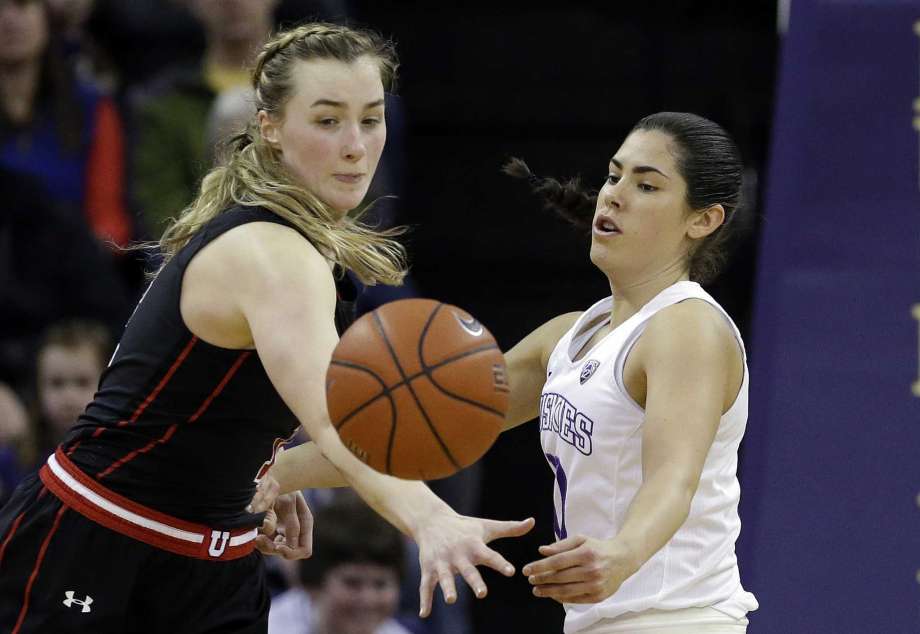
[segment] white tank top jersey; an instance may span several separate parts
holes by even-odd
[[[671,305],[694,297],[713,305],[730,324],[744,355],[740,333],[722,307],[695,282],[681,281],[665,289],[583,355],[578,353],[598,329],[608,324],[613,303],[611,296],[598,302],[586,311],[558,342],[550,358],[540,404],[541,444],[555,477],[554,496],[555,509],[554,528],[557,539],[580,535],[609,540],[619,532],[627,511],[642,482],[642,433],[645,411],[627,394],[622,377],[626,358],[654,314]],[[566,604],[565,634],[575,634],[600,620],[649,609],[667,610],[710,606],[737,619],[759,606],[755,598],[741,587],[734,545],[740,531],[738,508],[740,489],[736,474],[738,448],[746,427],[748,408],[748,375],[746,359],[742,386],[731,408],[722,416],[686,520],[671,539],[608,599],[596,604]]]

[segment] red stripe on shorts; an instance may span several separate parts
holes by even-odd
[[[23,603],[18,619],[11,633],[12,634],[18,634],[27,613],[31,590],[34,583],[37,578],[39,570],[51,539],[58,528],[62,516],[68,507],[63,504],[55,516],[54,523],[42,544],[34,567],[27,584],[25,591]]]

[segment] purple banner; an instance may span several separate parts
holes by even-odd
[[[751,414],[743,453],[740,559],[744,584],[760,599],[761,609],[751,615],[750,633],[920,633],[920,321],[920,0],[879,1],[792,0],[788,31],[784,38],[761,246],[751,360],[752,390]]]

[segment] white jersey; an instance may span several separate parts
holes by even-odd
[[[590,307],[558,342],[549,360],[540,406],[541,445],[556,476],[554,529],[558,540],[576,534],[607,540],[619,532],[627,511],[642,482],[642,431],[645,412],[626,392],[622,374],[627,355],[644,331],[649,319],[661,309],[687,299],[698,298],[711,304],[728,320],[743,351],[741,335],[722,308],[696,283],[683,281],[664,290],[585,353],[578,354],[596,331],[609,323],[613,302],[611,296]],[[738,619],[759,606],[753,595],[741,588],[734,545],[741,528],[738,513],[737,451],[745,429],[748,410],[748,375],[745,357],[744,381],[735,402],[721,419],[686,520],[673,537],[609,598],[597,604],[566,604],[565,633],[579,632],[601,619],[652,608],[662,610],[710,606]]]

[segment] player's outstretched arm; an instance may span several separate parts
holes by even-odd
[[[558,316],[545,323],[533,331],[507,352],[505,356],[511,393],[503,431],[513,428],[535,418],[538,414],[540,395],[546,380],[547,363],[552,352],[560,338],[570,329],[581,313],[573,312]]]
[[[596,603],[613,594],[620,585],[671,539],[686,518],[726,402],[739,388],[729,380],[733,363],[738,361],[738,347],[723,318],[708,305],[698,301],[686,301],[663,310],[654,317],[631,353],[646,377],[647,387],[642,443],[643,482],[629,508],[620,532],[611,540],[600,540],[576,535],[539,549],[544,559],[525,565],[523,572],[534,586],[534,595],[571,603]]]
[[[334,325],[335,289],[328,262],[295,231],[276,224],[254,223],[227,241],[228,256],[223,268],[234,284],[227,285],[248,327],[262,363],[276,390],[296,415],[324,459],[381,515],[419,544],[422,579],[420,590],[422,616],[429,614],[434,587],[438,584],[447,603],[456,600],[455,575],[460,573],[478,597],[486,596],[487,588],[475,566],[486,565],[508,576],[514,573],[513,565],[486,544],[495,539],[520,535],[532,529],[533,521],[501,522],[458,515],[422,482],[401,480],[376,472],[355,457],[342,443],[330,421],[325,400],[325,375],[338,338]],[[310,448],[298,453],[285,451],[283,470],[273,471],[282,493],[311,483],[299,478],[288,478],[284,475],[297,472],[287,458],[309,455]],[[306,473],[327,473],[308,464],[298,464]],[[268,508],[253,507],[256,513]]]

